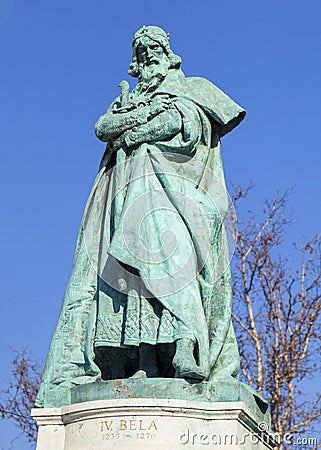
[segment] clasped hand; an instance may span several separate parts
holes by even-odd
[[[149,107],[150,109],[150,115],[153,117],[168,109],[172,105],[172,101],[169,96],[168,94],[161,94],[153,97]]]
[[[171,99],[168,94],[161,94],[154,96],[148,105],[139,107],[132,111],[132,114],[135,110],[138,115],[142,108],[146,108],[147,115],[149,127],[153,127],[153,118],[164,112],[170,108],[173,107],[173,103]],[[125,139],[131,135],[131,133],[136,132],[140,125],[136,125],[122,133],[118,138],[113,141],[113,146],[114,150],[118,150],[120,148],[125,145]],[[142,126],[144,123],[142,121]]]

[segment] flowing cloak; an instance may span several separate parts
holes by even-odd
[[[86,206],[77,240],[72,274],[66,290],[60,314],[50,347],[36,403],[36,407],[56,407],[65,403],[64,391],[72,386],[101,380],[101,372],[95,361],[95,346],[103,345],[104,333],[99,327],[104,319],[101,305],[113,305],[114,322],[105,323],[105,340],[110,343],[114,338],[114,345],[139,345],[139,338],[135,340],[139,320],[145,322],[137,313],[137,304],[142,301],[159,304],[168,317],[160,317],[158,328],[165,327],[167,319],[172,336],[164,343],[183,337],[194,339],[197,349],[198,363],[207,374],[208,380],[236,377],[239,369],[239,356],[231,318],[231,290],[228,249],[224,225],[228,204],[220,153],[220,138],[239,124],[244,117],[245,111],[215,86],[205,79],[196,77],[186,78],[180,70],[170,70],[169,74],[153,95],[168,94],[181,118],[182,130],[172,138],[119,149],[117,153],[106,150]],[[124,339],[117,335],[117,313],[122,306],[126,318],[121,325],[128,329]],[[110,110],[120,101],[118,97],[112,104]]]

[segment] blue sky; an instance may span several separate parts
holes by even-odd
[[[119,91],[118,84],[123,78],[129,79],[127,72],[131,57],[131,40],[135,31],[143,25],[159,25],[171,34],[172,49],[183,58],[182,68],[187,76],[203,76],[215,83],[246,109],[248,114],[241,126],[223,139],[223,155],[226,177],[234,183],[247,184],[251,178],[256,186],[250,204],[259,208],[264,198],[295,184],[291,207],[294,211],[296,220],[287,237],[289,243],[311,237],[320,231],[320,135],[321,2],[317,0],[272,0],[268,2],[251,0],[220,2],[209,0],[194,2],[178,0],[164,0],[154,4],[144,0],[113,2],[99,0],[83,1],[0,0],[1,101],[0,105],[1,145],[0,159],[2,208],[1,231],[1,285],[0,350],[1,360],[0,387],[10,375],[10,348],[30,347],[38,359],[44,361],[60,308],[61,301],[71,270],[74,246],[81,217],[104,147],[94,136],[93,125]],[[0,422],[0,449],[26,449],[25,441],[19,437],[10,447],[10,441],[19,433],[10,425]]]

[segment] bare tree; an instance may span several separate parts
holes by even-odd
[[[321,433],[321,425],[317,423],[321,416],[321,394],[317,392],[307,394],[308,388],[307,381],[319,376],[321,371],[320,351],[321,333],[321,238],[317,236],[290,251],[283,241],[292,217],[288,212],[288,203],[291,189],[282,194],[277,193],[272,201],[266,201],[260,215],[248,210],[238,227],[237,244],[233,264],[234,318],[241,357],[242,378],[269,401],[273,428],[282,437],[288,436],[279,446],[279,450],[291,448],[299,435],[310,437],[315,449],[321,447],[321,443],[313,442],[313,433]],[[235,188],[234,203],[239,211],[240,200],[247,197],[248,189]],[[289,258],[289,252],[296,259],[293,264]],[[232,220],[236,221],[236,215],[232,213]]]
[[[25,349],[21,351],[14,350],[14,358],[12,362],[12,370],[11,377],[8,383],[6,390],[2,391],[0,401],[0,417],[14,421],[17,426],[23,433],[30,443],[36,442],[37,438],[37,429],[36,422],[31,418],[30,413],[31,409],[34,405],[36,395],[39,387],[41,374],[38,365],[33,360],[29,350]]]

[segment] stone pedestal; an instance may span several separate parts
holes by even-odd
[[[224,449],[262,450],[274,448],[273,436],[268,430],[268,425],[264,422],[258,423],[243,402],[221,402],[209,403],[168,399],[131,399],[102,400],[80,403],[60,408],[33,409],[33,416],[37,421],[39,428],[37,450],[56,450],[145,449],[162,449],[166,450],[211,448]]]
[[[270,419],[266,402],[247,386],[235,380],[228,380],[212,382],[190,383],[185,380],[176,378],[172,379],[160,378],[130,379],[113,380],[77,386],[53,393],[65,402],[60,408],[36,408],[31,412],[39,427],[37,450],[89,450],[112,449],[124,450],[131,449],[162,449],[166,450],[211,448],[253,450],[272,449],[275,445],[270,429]]]

